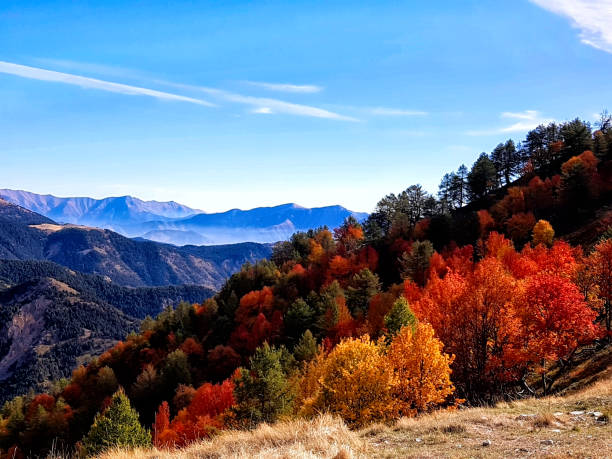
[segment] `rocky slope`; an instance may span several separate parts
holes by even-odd
[[[15,286],[0,293],[0,401],[26,392],[30,389],[40,390],[49,389],[50,382],[69,375],[78,364],[86,362],[104,351],[137,327],[138,321],[105,302],[90,296],[82,294],[68,285],[52,278],[39,278]]]

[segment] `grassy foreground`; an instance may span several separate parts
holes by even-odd
[[[455,411],[442,411],[416,418],[402,419],[391,425],[376,424],[359,431],[350,431],[340,419],[327,415],[322,415],[313,420],[295,420],[260,426],[252,431],[227,431],[208,441],[199,442],[185,449],[174,451],[145,450],[127,451],[111,451],[100,459],[137,459],[226,458],[333,458],[370,457],[374,458],[413,457],[612,457],[612,427],[609,421],[612,411],[612,372],[609,367],[604,378],[570,395],[501,403],[491,408],[472,408]]]

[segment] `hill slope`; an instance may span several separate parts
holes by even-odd
[[[47,261],[32,261],[0,260],[0,401],[25,393],[30,389],[40,391],[49,389],[50,382],[69,375],[77,365],[83,363],[100,354],[124,338],[130,332],[136,330],[141,319],[148,315],[155,316],[166,306],[175,305],[181,302],[200,303],[213,294],[212,290],[198,286],[177,286],[130,288],[118,286],[99,276],[83,274]]]
[[[214,291],[205,287],[193,285],[130,288],[117,285],[100,276],[80,273],[51,262],[31,260],[0,260],[0,285],[6,288],[41,278],[52,278],[79,292],[79,294],[93,301],[106,303],[135,318],[141,319],[148,315],[155,316],[165,307],[169,305],[174,305],[182,301],[193,303],[199,303],[213,295]]]
[[[26,259],[49,260],[81,272],[102,275],[119,284],[131,287],[194,284],[217,290],[229,276],[247,262],[254,262],[270,255],[272,249],[268,246],[255,243],[246,243],[235,245],[200,247],[191,246],[179,247],[147,241],[139,241],[127,238],[113,231],[73,225],[59,225],[44,217],[0,199],[0,259]]]
[[[81,294],[66,284],[52,278],[40,278],[23,283],[0,293],[0,401],[26,392],[30,389],[40,390],[49,389],[49,382],[69,376],[73,368],[104,351],[137,327],[137,321],[109,304]]]

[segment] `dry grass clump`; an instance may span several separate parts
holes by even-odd
[[[326,414],[310,420],[299,419],[281,422],[273,425],[263,424],[251,431],[225,431],[210,440],[195,443],[188,447],[178,450],[144,450],[140,449],[131,451],[121,450],[109,451],[98,459],[151,459],[258,458],[320,458],[347,459],[366,456],[367,443],[347,427],[341,419]]]
[[[540,412],[535,416],[531,422],[534,428],[540,428],[549,427],[553,425],[558,422],[553,414],[549,412]]]

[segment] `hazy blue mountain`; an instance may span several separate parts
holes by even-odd
[[[272,207],[261,207],[248,210],[233,209],[222,213],[198,214],[186,218],[169,221],[153,221],[144,223],[142,227],[156,234],[158,238],[160,234],[168,235],[168,240],[172,240],[171,233],[177,234],[177,232],[200,234],[208,240],[218,243],[235,243],[241,241],[274,242],[287,239],[296,231],[302,231],[323,226],[334,228],[340,226],[347,217],[352,216],[358,220],[362,220],[367,217],[366,213],[353,212],[339,205],[316,208],[307,208],[294,204],[285,204]]]
[[[268,245],[253,243],[243,243],[235,245],[207,246],[187,246],[181,247],[149,241],[131,239],[109,230],[83,226],[61,225],[13,204],[0,200],[0,259],[18,260],[49,260],[79,272],[101,275],[120,285],[134,287],[192,284],[215,290],[221,287],[227,278],[247,262],[255,262],[270,255],[272,248]]]
[[[0,189],[0,198],[50,218],[60,223],[70,223],[118,230],[125,227],[125,232],[130,232],[130,227],[146,221],[165,219],[183,218],[202,212],[174,202],[143,201],[130,196],[112,197],[101,199],[96,199],[85,197],[71,197],[63,198],[50,195],[44,195],[18,190]]]
[[[261,207],[248,210],[234,209],[219,213],[206,213],[172,202],[143,201],[129,196],[97,200],[90,198],[59,198],[49,195],[40,195],[23,191],[0,190],[0,197],[59,222],[93,226],[112,230],[129,237],[136,237],[180,246],[188,244],[198,245],[229,244],[249,241],[263,243],[269,243],[287,239],[295,232],[325,226],[332,228],[338,227],[350,215],[362,221],[368,214],[351,211],[338,205],[315,208],[305,208],[295,204],[287,204],[271,207]]]

